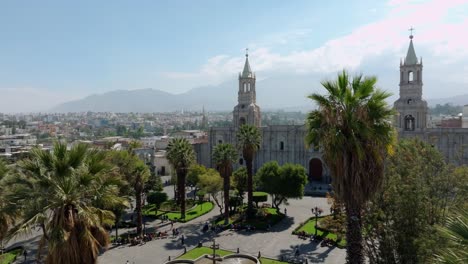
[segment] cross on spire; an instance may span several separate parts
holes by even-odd
[[[248,48],[244,49],[246,50],[246,55],[244,56],[248,57]]]
[[[409,29],[408,29],[410,32],[410,39],[414,38],[413,37],[413,34],[414,28],[412,27]]]

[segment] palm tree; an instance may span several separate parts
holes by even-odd
[[[136,218],[137,234],[142,235],[143,230],[142,201],[142,197],[145,185],[145,184],[149,178],[150,173],[148,168],[143,161],[138,158],[132,151],[112,151],[109,156],[111,162],[118,168],[119,174],[123,176],[128,184],[132,188],[127,188],[123,185],[122,192],[128,195],[134,195],[135,199],[135,208]]]
[[[327,90],[328,95],[322,95],[315,93],[309,96],[318,106],[318,110],[310,112],[307,117],[307,125],[308,133],[306,137],[306,145],[320,145],[323,149],[323,158],[331,170],[334,189],[340,200],[344,202],[347,215],[347,263],[364,263],[361,224],[361,212],[363,205],[378,189],[383,179],[384,161],[386,156],[392,149],[395,138],[394,130],[390,122],[393,112],[384,100],[391,95],[375,88],[377,77],[364,77],[360,75],[350,79],[345,70],[338,77],[336,81],[328,81],[322,82],[322,86]]]
[[[11,190],[7,195],[8,201],[15,201],[16,207],[21,213],[21,220],[12,228],[11,236],[30,232],[32,228],[38,225],[42,228],[43,233],[37,258],[46,242],[48,251],[46,263],[69,263],[73,264],[84,263],[96,263],[99,251],[107,246],[109,242],[109,236],[103,225],[112,224],[114,217],[111,211],[104,209],[126,204],[126,199],[119,197],[119,188],[112,177],[112,168],[105,160],[104,155],[100,152],[92,150],[85,144],[77,144],[68,151],[66,143],[55,142],[52,152],[37,148],[32,150],[30,158],[19,162],[20,174],[16,177],[12,177],[8,183]]]
[[[0,159],[0,250],[3,250],[3,240],[7,233],[9,228],[13,225],[15,220],[17,216],[17,212],[14,210],[9,210],[10,206],[9,207],[9,202],[6,198],[6,194],[9,187],[5,182],[10,174],[10,170],[6,162],[2,159]],[[1,251],[0,254],[4,254]]]
[[[225,224],[229,224],[229,201],[230,195],[229,197],[230,185],[230,177],[233,171],[233,165],[232,167],[233,162],[237,159],[237,153],[234,147],[230,144],[218,144],[214,149],[213,154],[213,158],[219,172],[221,176],[224,180],[224,199],[225,207]]]
[[[261,140],[261,136],[259,131],[257,127],[250,125],[242,125],[237,133],[237,146],[242,152],[243,157],[246,162],[247,171],[248,175],[247,189],[248,195],[248,215],[251,216],[253,209],[253,160],[257,151],[260,147]]]
[[[446,224],[440,228],[440,231],[444,237],[448,240],[448,248],[442,248],[440,255],[436,255],[436,262],[439,263],[453,264],[458,263],[468,263],[468,253],[467,249],[468,245],[468,211],[465,209],[461,209],[460,214],[448,217]]]
[[[177,181],[179,200],[181,211],[181,219],[185,219],[185,212],[186,208],[185,199],[186,194],[185,190],[186,178],[189,168],[195,161],[195,154],[194,150],[192,146],[187,139],[183,138],[174,138],[169,141],[167,149],[167,158],[175,170],[177,175]]]

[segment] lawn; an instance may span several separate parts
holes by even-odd
[[[258,214],[254,219],[250,219],[242,220],[242,215],[236,214],[232,215],[229,220],[229,224],[242,224],[243,226],[248,225],[254,226],[257,229],[264,230],[268,230],[268,225],[273,226],[284,218],[284,214],[279,213],[273,208],[259,208],[263,213]],[[224,217],[219,217],[216,222],[217,225],[224,225]]]
[[[185,259],[192,260],[196,259],[205,254],[212,254],[213,250],[207,247],[200,247],[198,248],[194,248],[178,258],[176,259]],[[280,261],[261,257],[263,258],[260,258],[262,264],[287,264],[287,262],[282,262]],[[216,250],[216,254],[221,256],[225,256],[230,254],[234,254],[234,252],[223,250]]]
[[[181,220],[180,218],[181,216],[180,212],[168,212],[158,211],[155,215],[155,212],[154,207],[150,206],[145,207],[145,209],[143,213],[145,216],[158,217],[162,215],[165,215],[171,220],[183,222],[187,222],[196,218],[209,212],[213,209],[214,206],[212,202],[204,202],[198,204],[192,209],[186,211],[186,218]]]
[[[299,229],[295,230],[295,233],[299,232],[304,231],[309,235],[314,235],[315,233],[315,218],[311,219],[309,219],[306,223],[302,225]],[[317,235],[321,237],[325,237],[331,239],[336,242],[337,240],[337,235],[333,233],[326,231],[325,232],[319,229],[317,231]],[[338,246],[342,248],[346,246],[346,241],[347,240],[343,239],[342,240],[338,242]]]
[[[21,255],[22,249],[18,248],[18,249],[13,250],[4,254],[0,255],[0,264],[8,264],[12,263],[15,259],[16,256],[19,256],[20,253]]]

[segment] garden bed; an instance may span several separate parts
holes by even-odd
[[[0,255],[0,264],[8,264],[12,263],[22,254],[23,250],[22,248],[17,248]]]
[[[242,228],[239,229],[244,229],[248,226],[252,227],[256,230],[267,230],[282,220],[285,216],[284,214],[278,213],[276,209],[272,208],[257,208],[257,212],[254,219],[244,219],[244,212],[236,213],[230,216],[229,222],[228,226],[224,224],[224,217],[221,217],[216,220],[216,225],[226,228],[228,228],[231,224],[238,225]]]
[[[143,211],[143,215],[150,217],[158,218],[165,214],[169,220],[176,221],[184,223],[194,219],[207,213],[211,211],[214,207],[213,202],[200,202],[190,209],[186,211],[185,219],[180,219],[181,215],[179,211],[174,211],[168,212],[159,210],[155,213],[154,206],[145,206],[145,210]]]
[[[194,260],[206,254],[210,254],[210,256],[213,252],[213,249],[206,247],[199,247],[191,250],[177,258],[177,259],[181,259]],[[287,264],[287,262],[284,262],[272,259],[261,257],[260,260],[262,264]],[[234,254],[234,252],[220,249],[216,250],[216,254],[222,257],[227,255]]]
[[[342,238],[343,239],[339,239],[339,236],[335,233],[333,233],[326,229],[318,227],[317,230],[317,235],[319,239],[322,239],[327,238],[332,240],[337,246],[337,247],[342,248],[346,247],[346,240]],[[294,235],[298,235],[302,232],[305,232],[307,236],[315,235],[316,228],[315,227],[315,217],[310,217],[306,222],[301,224],[298,228],[296,228],[293,232]],[[324,216],[318,218],[319,224],[320,225],[321,220],[332,217],[333,216]],[[345,236],[345,234],[340,234],[341,238]]]

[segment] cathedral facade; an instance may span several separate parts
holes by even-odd
[[[255,173],[265,162],[276,161],[281,165],[287,163],[299,164],[306,168],[309,182],[331,183],[330,171],[322,159],[322,154],[318,146],[305,146],[306,125],[284,125],[262,126],[260,108],[256,103],[256,77],[250,66],[247,53],[243,71],[239,74],[238,103],[234,108],[232,127],[213,127],[209,128],[208,144],[198,147],[203,154],[198,156],[198,161],[208,167],[214,167],[211,157],[213,149],[217,144],[226,143],[236,144],[236,133],[241,125],[246,124],[253,125],[259,128],[262,138],[261,146],[256,155],[253,168]],[[400,63],[399,99],[393,104],[396,114],[394,123],[400,138],[419,137],[441,151],[448,161],[458,164],[468,164],[468,128],[429,128],[427,123],[429,118],[427,102],[423,98],[423,68],[422,59],[417,59],[413,43],[413,36],[410,36],[410,43],[406,57]],[[245,165],[241,154],[234,167]]]
[[[261,121],[261,113],[260,108],[256,103],[256,77],[249,64],[248,54],[246,54],[246,58],[243,70],[239,75],[238,98],[238,104],[234,107],[233,114],[233,122],[231,127],[211,127],[209,131],[208,148],[201,163],[210,167],[214,166],[210,159],[213,149],[217,144],[226,143],[236,144],[236,133],[242,124],[248,124],[258,127],[262,138],[261,145],[255,157],[253,167],[255,173],[264,163],[271,161],[276,161],[281,165],[288,163],[300,164],[307,169],[309,181],[313,181],[325,183],[331,182],[329,170],[323,161],[318,147],[307,147],[304,140],[307,132],[305,125],[284,125],[262,126]],[[241,155],[235,165],[235,168],[244,165],[244,161]]]

